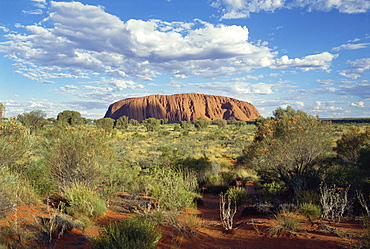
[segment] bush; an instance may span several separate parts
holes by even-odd
[[[95,120],[95,125],[96,123],[97,128],[102,129],[104,129],[107,133],[111,133],[113,129],[115,120],[111,118],[103,118]]]
[[[73,127],[69,126],[61,129],[52,128],[49,132],[50,132],[51,137],[46,145],[48,149],[45,153],[46,161],[50,169],[52,174],[58,182],[60,189],[61,189],[71,186],[76,183],[82,183],[86,186],[95,187],[102,179],[102,170],[105,166],[110,164],[113,157],[108,145],[108,138],[105,132],[100,130],[86,128],[82,126],[77,126]]]
[[[73,216],[79,216],[96,217],[104,215],[107,209],[104,200],[102,200],[98,192],[91,189],[85,186],[81,185],[76,185],[73,187],[71,187],[65,190],[64,196],[67,200],[66,213]]]
[[[153,118],[150,118],[143,120],[142,124],[143,123],[145,127],[148,132],[153,131],[154,131],[158,128],[160,124],[160,120]]]
[[[0,168],[10,165],[17,161],[21,159],[26,155],[27,155],[30,150],[32,142],[32,137],[24,126],[14,117],[7,121],[0,121]]]
[[[315,221],[316,220],[321,216],[322,212],[321,207],[317,205],[309,203],[305,203],[301,205],[299,209],[299,212],[304,216],[311,222]]]
[[[23,172],[23,177],[27,179],[30,183],[34,189],[37,194],[43,196],[48,194],[57,189],[57,183],[53,178],[51,174],[50,169],[45,163],[41,161],[36,161],[38,162],[30,162],[30,164],[26,167],[25,168]]]
[[[132,219],[128,219],[130,220],[125,220],[111,223],[111,224],[104,228],[99,237],[95,238],[92,242],[92,245],[97,249],[131,249],[135,248],[146,249],[155,248],[157,243],[161,238],[162,236],[160,232],[155,230],[155,228],[153,224],[149,222]]]
[[[49,122],[44,118],[46,117],[46,113],[44,111],[40,110],[34,110],[30,112],[26,112],[22,114],[18,115],[18,120],[25,126],[30,129],[31,132],[35,132],[44,127]]]
[[[296,111],[289,106],[285,109],[279,108],[274,111],[274,118],[265,119],[261,117],[256,120],[257,131],[255,133],[253,142],[243,150],[245,162],[256,169],[261,177],[284,182],[294,195],[299,196],[300,191],[305,190],[305,185],[298,189],[294,184],[294,180],[299,179],[303,182],[309,182],[311,176],[318,171],[318,167],[320,160],[325,159],[332,151],[332,130],[331,123],[326,122],[311,116],[300,110]]]
[[[201,130],[207,128],[210,123],[210,120],[204,117],[200,117],[198,118],[194,121],[194,125],[196,129]]]
[[[280,213],[275,216],[277,224],[269,229],[269,235],[272,236],[282,236],[286,234],[293,233],[297,231],[298,231],[298,227],[300,226],[301,222],[297,217],[295,217],[293,213],[287,212],[285,211],[287,210],[281,210]]]
[[[193,199],[198,196],[195,191],[197,190],[197,180],[195,176],[189,173],[168,168],[162,168],[157,166],[152,168],[150,174],[154,179],[154,181],[150,183],[147,181],[144,183],[150,188],[150,195],[153,197],[158,209],[168,210],[172,211],[181,210],[194,206]]]
[[[28,204],[36,202],[36,198],[32,188],[26,181],[21,179],[17,174],[11,173],[4,169],[0,169],[0,217],[5,216],[9,212],[15,208],[19,204],[24,204],[28,205]]]
[[[229,188],[226,192],[227,195],[230,196],[231,200],[231,204],[232,203],[239,207],[240,206],[244,204],[248,198],[248,194],[246,189],[245,188],[237,187],[235,188]]]
[[[115,119],[115,127],[125,129],[127,129],[129,125],[129,121],[128,117],[124,115],[124,116],[119,117],[116,121]]]

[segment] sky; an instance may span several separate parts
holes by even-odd
[[[30,0],[0,0],[0,101],[6,105],[6,118],[34,110],[44,110],[48,117],[56,118],[57,114],[65,110],[79,111],[83,117],[94,119],[102,118],[110,104],[122,99],[156,94],[199,93],[230,97],[252,103],[263,117],[270,117],[275,109],[288,106],[325,118],[345,118],[370,117],[370,0],[90,0],[68,1]]]

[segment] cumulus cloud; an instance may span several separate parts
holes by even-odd
[[[284,69],[288,68],[297,67],[304,71],[306,71],[314,69],[320,69],[327,70],[328,72],[332,60],[338,57],[338,55],[332,54],[328,52],[324,52],[319,54],[311,55],[302,58],[288,59],[290,58],[286,55],[285,55],[280,58],[275,60],[275,62],[271,67],[273,68]]]
[[[60,2],[50,1],[49,16],[40,23],[24,27],[26,32],[18,33],[13,32],[5,35],[7,41],[0,43],[0,51],[16,62],[17,72],[31,79],[49,83],[54,79],[62,77],[77,78],[87,78],[92,74],[118,79],[131,78],[150,80],[162,74],[169,74],[177,78],[184,78],[192,76],[206,78],[225,77],[240,73],[248,72],[254,69],[266,67],[278,69],[293,68],[300,68],[305,71],[317,69],[328,70],[332,60],[337,56],[326,52],[305,57],[291,59],[286,56],[277,59],[277,54],[263,42],[255,44],[248,41],[249,37],[249,31],[247,27],[234,25],[229,26],[221,24],[215,25],[199,20],[188,23],[182,22],[167,22],[159,20],[150,20],[146,21],[132,19],[124,22],[117,17],[108,13],[100,6],[85,5],[79,2]],[[41,0],[36,2],[45,3]]]
[[[363,76],[366,72],[370,70],[370,58],[361,58],[363,59],[358,59],[354,61],[347,61],[347,64],[351,64],[351,65],[348,70],[343,70],[338,73],[341,75],[349,78],[356,79]]]
[[[230,19],[250,17],[250,13],[267,12],[274,12],[275,10],[282,9],[303,8],[310,12],[311,11],[330,11],[334,9],[342,13],[354,14],[359,13],[367,13],[370,9],[370,2],[367,0],[355,0],[357,1],[349,0],[214,0],[210,5],[221,10],[223,20],[224,19]]]

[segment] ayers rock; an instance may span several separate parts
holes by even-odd
[[[117,119],[122,116],[127,116],[131,119],[135,119],[141,122],[143,119],[152,118],[162,119],[166,118],[170,121],[193,121],[200,117],[205,117],[212,120],[219,119],[223,119],[227,120],[233,118],[237,120],[246,121],[254,119],[260,116],[260,115],[256,108],[250,103],[227,97],[191,93],[186,94],[164,95],[153,95],[136,98],[130,98],[118,101],[110,105],[105,115],[105,118],[110,118]]]

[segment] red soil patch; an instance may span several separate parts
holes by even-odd
[[[329,224],[346,232],[340,237],[332,233],[327,233],[319,232],[317,226],[304,225],[299,233],[278,237],[270,237],[268,234],[268,228],[274,225],[275,221],[273,216],[247,216],[241,217],[241,210],[235,215],[234,224],[235,229],[226,234],[220,220],[219,209],[219,196],[207,194],[204,197],[204,204],[199,206],[196,213],[203,221],[203,227],[186,237],[172,226],[168,225],[163,225],[158,227],[162,232],[163,236],[156,248],[164,248],[215,249],[227,249],[232,248],[236,249],[249,248],[273,248],[277,249],[302,248],[350,248],[359,243],[354,238],[364,232],[359,221],[353,220],[343,220],[338,224]],[[55,238],[56,246],[52,248],[78,249],[89,248],[88,238],[91,236],[97,236],[99,232],[99,226],[106,225],[113,221],[125,219],[129,218],[133,214],[109,211],[105,215],[96,219],[95,225],[83,231],[75,229],[66,232],[56,240]],[[13,224],[16,220],[18,224],[35,222],[36,218],[40,216],[45,217],[50,215],[50,210],[44,204],[39,206],[19,207],[16,212],[9,214],[5,220],[0,221],[0,227]]]

